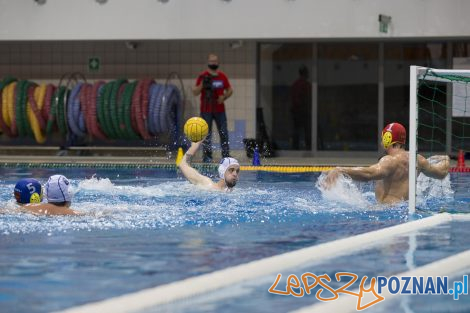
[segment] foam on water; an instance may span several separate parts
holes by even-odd
[[[324,187],[324,182],[327,176],[328,172],[323,172],[319,177],[315,185],[315,186],[321,193],[323,199],[337,203],[355,207],[370,207],[374,203],[369,201],[371,194],[370,192],[362,191],[359,188],[359,184],[355,182],[348,176],[344,175],[340,175],[335,183],[332,187],[328,189]]]
[[[315,205],[319,197],[314,193],[306,194],[302,190],[280,189],[275,187],[257,188],[252,185],[237,187],[232,193],[213,192],[198,188],[182,179],[169,179],[167,182],[152,184],[147,180],[122,181],[118,180],[114,182],[107,178],[98,178],[94,176],[90,179],[78,180],[70,179],[73,194],[72,209],[84,214],[83,216],[65,216],[47,217],[18,212],[16,203],[10,198],[2,211],[3,215],[0,221],[0,233],[21,233],[41,231],[53,232],[72,230],[151,228],[168,227],[180,227],[186,225],[215,225],[223,223],[260,222],[276,220],[280,221],[304,214],[311,214],[324,208]],[[0,183],[0,191],[11,192],[13,185]]]
[[[451,186],[450,175],[448,174],[443,180],[431,178],[427,176],[422,173],[420,173],[417,178],[416,198],[416,202],[418,206],[425,206],[428,201],[432,201],[435,199],[441,199],[447,201],[451,200],[454,196],[454,192]],[[429,163],[434,164],[438,163],[441,159],[434,157],[436,156],[432,156],[427,159]]]
[[[150,178],[100,178],[93,176],[88,179],[70,179],[73,194],[72,209],[82,213],[82,216],[65,216],[47,217],[18,212],[16,204],[12,198],[13,184],[0,182],[0,200],[6,202],[0,222],[0,233],[60,232],[72,230],[115,229],[169,228],[189,226],[213,226],[221,224],[258,223],[280,223],[296,220],[328,220],[337,215],[343,218],[353,218],[360,215],[367,220],[378,220],[377,209],[383,211],[390,210],[390,218],[406,216],[406,205],[400,205],[390,208],[381,206],[376,203],[371,183],[358,184],[345,177],[339,179],[337,186],[329,190],[323,190],[320,186],[325,174],[320,175],[318,179],[300,175],[296,178],[271,176],[266,182],[262,173],[255,182],[241,181],[232,193],[213,192],[196,187],[182,178],[154,179]],[[312,178],[316,183],[317,189],[312,184]]]

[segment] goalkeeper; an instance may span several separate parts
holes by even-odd
[[[375,188],[375,195],[378,202],[386,204],[391,204],[406,200],[408,200],[409,172],[409,154],[404,148],[406,140],[406,131],[403,125],[396,123],[390,123],[382,130],[382,144],[386,153],[376,164],[366,167],[337,167],[329,172],[325,180],[322,184],[327,189],[331,188],[341,174],[349,175],[353,180],[364,181],[368,181],[372,180],[376,181]],[[430,177],[438,179],[442,179],[447,176],[449,168],[449,157],[445,155],[435,156],[439,162],[435,164],[431,164],[426,158],[418,154],[417,161],[418,171]]]

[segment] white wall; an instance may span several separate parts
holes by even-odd
[[[470,9],[470,1],[464,0],[305,0],[169,0],[165,3],[157,0],[109,0],[102,5],[93,0],[46,0],[46,4],[40,6],[33,0],[0,0],[0,40],[64,40],[97,39],[221,39],[240,38],[244,39],[281,38],[338,38],[423,37],[457,37],[470,35],[470,24],[467,19]],[[378,14],[384,14],[392,16],[392,23],[388,34],[379,33]]]

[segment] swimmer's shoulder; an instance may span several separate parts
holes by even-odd
[[[386,155],[381,156],[379,159],[378,163],[391,162],[395,161],[394,160],[394,156],[389,155],[385,154]]]
[[[35,214],[46,215],[83,215],[67,207],[56,206],[56,205],[49,203],[31,203],[23,206],[22,205],[22,210],[23,212],[27,212]]]
[[[387,162],[396,163],[408,160],[408,152],[404,151],[404,152],[393,155],[390,155],[386,154],[380,157],[379,159],[379,163],[383,162]]]

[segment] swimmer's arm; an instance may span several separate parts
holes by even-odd
[[[362,181],[379,180],[383,179],[388,176],[389,176],[393,169],[393,165],[391,160],[389,156],[385,156],[377,163],[371,166],[365,167],[338,167],[337,170],[341,173],[347,174],[349,176],[354,180]]]
[[[179,168],[183,174],[192,184],[204,186],[210,186],[214,184],[211,179],[199,173],[196,169],[192,168],[189,164],[188,159],[192,157],[197,151],[202,142],[201,140],[200,142],[192,143],[191,147],[188,150],[183,157],[181,161],[178,165]]]
[[[449,156],[445,155],[434,156],[434,158],[438,158],[441,160],[435,164],[431,164],[426,158],[419,154],[417,157],[418,166],[419,170],[429,177],[437,179],[442,179],[446,177],[448,173],[449,169]]]

